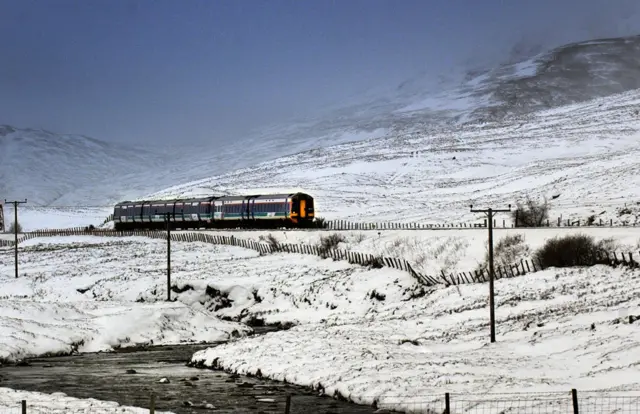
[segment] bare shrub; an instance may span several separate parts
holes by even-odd
[[[516,208],[511,214],[515,224],[515,227],[543,227],[549,216],[549,207],[546,197],[540,202],[533,200],[528,195],[525,204],[519,202],[516,204]]]
[[[352,239],[352,243],[357,244],[362,243],[366,238],[366,237],[364,233],[357,233],[355,234],[354,234]]]
[[[459,255],[469,244],[468,240],[464,238],[445,236],[432,239],[424,240],[419,238],[401,237],[394,239],[386,244],[382,251],[383,256],[403,258],[411,262],[415,269],[422,272],[443,272],[447,274],[453,271],[456,267],[460,259]]]
[[[582,234],[574,234],[550,239],[534,253],[535,260],[544,268],[555,267],[590,266],[599,262],[609,251],[612,241],[611,239],[605,239],[596,244],[593,237]]]
[[[494,245],[494,267],[508,267],[514,264],[520,260],[528,257],[531,253],[531,249],[525,242],[525,238],[523,234],[507,235],[498,241],[498,243]],[[476,270],[480,272],[489,267],[489,257],[488,246],[486,249],[484,263],[479,266]]]
[[[14,233],[16,232],[16,228],[17,226],[17,233],[22,233],[23,231],[21,224],[18,222],[16,226],[16,223],[17,222],[11,222],[11,223],[8,230],[9,233]]]
[[[325,228],[326,226],[326,222],[324,218],[320,217],[315,217],[314,221],[313,222],[312,227],[319,228]]]
[[[277,238],[270,233],[268,235],[264,236],[263,235],[259,236],[259,240],[266,242],[271,248],[271,251],[279,251],[280,249],[280,242],[276,239]]]
[[[341,242],[345,242],[345,239],[343,235],[338,233],[334,233],[327,236],[321,236],[318,248],[320,252],[325,253],[332,249],[336,249]]]

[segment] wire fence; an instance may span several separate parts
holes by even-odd
[[[220,245],[226,245],[255,250],[262,255],[281,253],[306,254],[337,260],[344,260],[352,264],[374,268],[391,268],[407,272],[422,285],[428,287],[442,285],[446,286],[488,282],[490,278],[489,269],[485,268],[446,274],[443,270],[439,275],[430,275],[419,271],[406,259],[379,255],[316,245],[272,242],[263,242],[223,235],[198,232],[171,233],[171,240],[179,242],[199,242]],[[79,228],[60,230],[41,230],[22,234],[18,239],[18,243],[34,238],[64,236],[81,236],[128,237],[135,236],[166,240],[167,234],[163,231],[125,231]],[[598,252],[591,256],[581,254],[579,259],[580,265],[596,265],[625,266],[633,268],[639,267],[640,252]],[[495,279],[512,278],[543,270],[550,267],[535,259],[523,259],[518,262],[504,266],[498,265],[494,270]],[[0,246],[14,246],[14,240],[0,240]]]
[[[403,397],[397,396],[358,397],[359,404],[344,401],[331,405],[331,412],[336,414],[349,413],[397,412],[420,414],[459,414],[464,413],[487,414],[521,413],[532,414],[640,414],[640,392],[580,391],[573,389],[566,392],[533,393],[483,394],[463,394],[447,393],[443,395]],[[143,407],[135,407],[91,399],[77,399],[70,397],[57,398],[54,394],[45,399],[32,399],[12,402],[0,400],[0,414],[81,413],[143,413],[158,414],[172,412],[170,408],[158,408],[172,405],[165,403],[154,394],[150,394],[147,404]],[[313,413],[318,404],[318,398],[331,398],[312,395],[293,395],[277,394],[258,398],[246,412],[257,412],[279,414],[302,414]],[[218,408],[226,413],[224,404],[218,407],[215,401],[207,404],[182,403],[183,407],[188,407],[198,412],[214,412]]]

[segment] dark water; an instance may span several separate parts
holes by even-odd
[[[155,409],[180,413],[285,413],[287,395],[291,395],[290,413],[381,413],[372,407],[361,406],[319,395],[312,390],[278,382],[229,374],[224,372],[187,367],[187,363],[194,352],[216,345],[180,345],[176,346],[161,346],[141,350],[107,353],[97,353],[72,356],[29,359],[29,366],[4,366],[0,368],[0,387],[49,393],[62,392],[72,397],[115,401],[123,405],[149,408],[151,392],[155,393]],[[169,383],[159,383],[162,377],[168,378]],[[132,368],[136,373],[125,373]],[[212,404],[207,408],[203,407],[205,403]]]

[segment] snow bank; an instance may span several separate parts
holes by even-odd
[[[27,412],[31,414],[70,413],[76,414],[84,413],[111,414],[116,412],[126,414],[136,414],[149,413],[150,410],[136,407],[124,406],[114,402],[103,401],[94,399],[79,399],[70,397],[63,393],[56,393],[48,394],[36,392],[22,391],[18,391],[7,388],[0,388],[0,411],[7,414],[12,413],[17,414],[21,412],[21,401],[27,401]],[[154,411],[159,414],[169,414],[172,412],[166,411]]]
[[[267,377],[322,389],[329,395],[340,394],[356,402],[397,408],[424,400],[428,394],[442,396],[446,393],[531,392],[567,391],[574,387],[581,389],[634,389],[640,386],[640,319],[640,270],[596,266],[591,268],[549,270],[514,279],[499,280],[496,284],[497,343],[489,344],[487,284],[479,284],[437,289],[429,294],[413,299],[389,297],[373,316],[348,314],[329,323],[312,323],[257,338],[248,338],[198,352],[192,358],[193,364],[222,368],[241,373],[260,374]]]
[[[18,360],[23,358],[48,354],[64,354],[74,352],[90,352],[105,351],[120,347],[184,343],[225,341],[233,337],[250,333],[250,329],[234,323],[226,322],[188,307],[180,303],[135,304],[110,302],[94,302],[58,303],[15,300],[0,300],[0,335],[3,339],[0,343],[0,358],[8,360]]]
[[[13,359],[44,354],[107,350],[122,346],[222,341],[249,333],[251,329],[236,323],[222,321],[212,314],[179,302],[166,302],[166,249],[163,241],[140,238],[103,238],[90,236],[31,239],[20,246],[20,278],[14,279],[12,249],[0,249],[0,335],[0,358]],[[174,243],[172,247],[176,254],[172,264],[175,282],[188,275],[206,278],[216,262],[229,262],[231,266],[242,257],[256,257],[258,253],[233,247],[217,246],[201,243]],[[141,296],[152,300],[143,303]]]

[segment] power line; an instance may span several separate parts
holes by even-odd
[[[15,269],[15,278],[18,278],[18,229],[19,225],[18,218],[18,204],[27,204],[27,198],[23,201],[7,201],[5,198],[5,204],[13,204],[14,208],[14,247]]]
[[[494,289],[494,268],[493,245],[493,214],[500,212],[511,212],[511,205],[509,204],[507,209],[494,209],[490,208],[486,209],[473,209],[473,205],[470,205],[471,212],[481,212],[487,214],[488,224],[489,264],[489,299],[490,313],[491,343],[495,343],[495,312]]]

